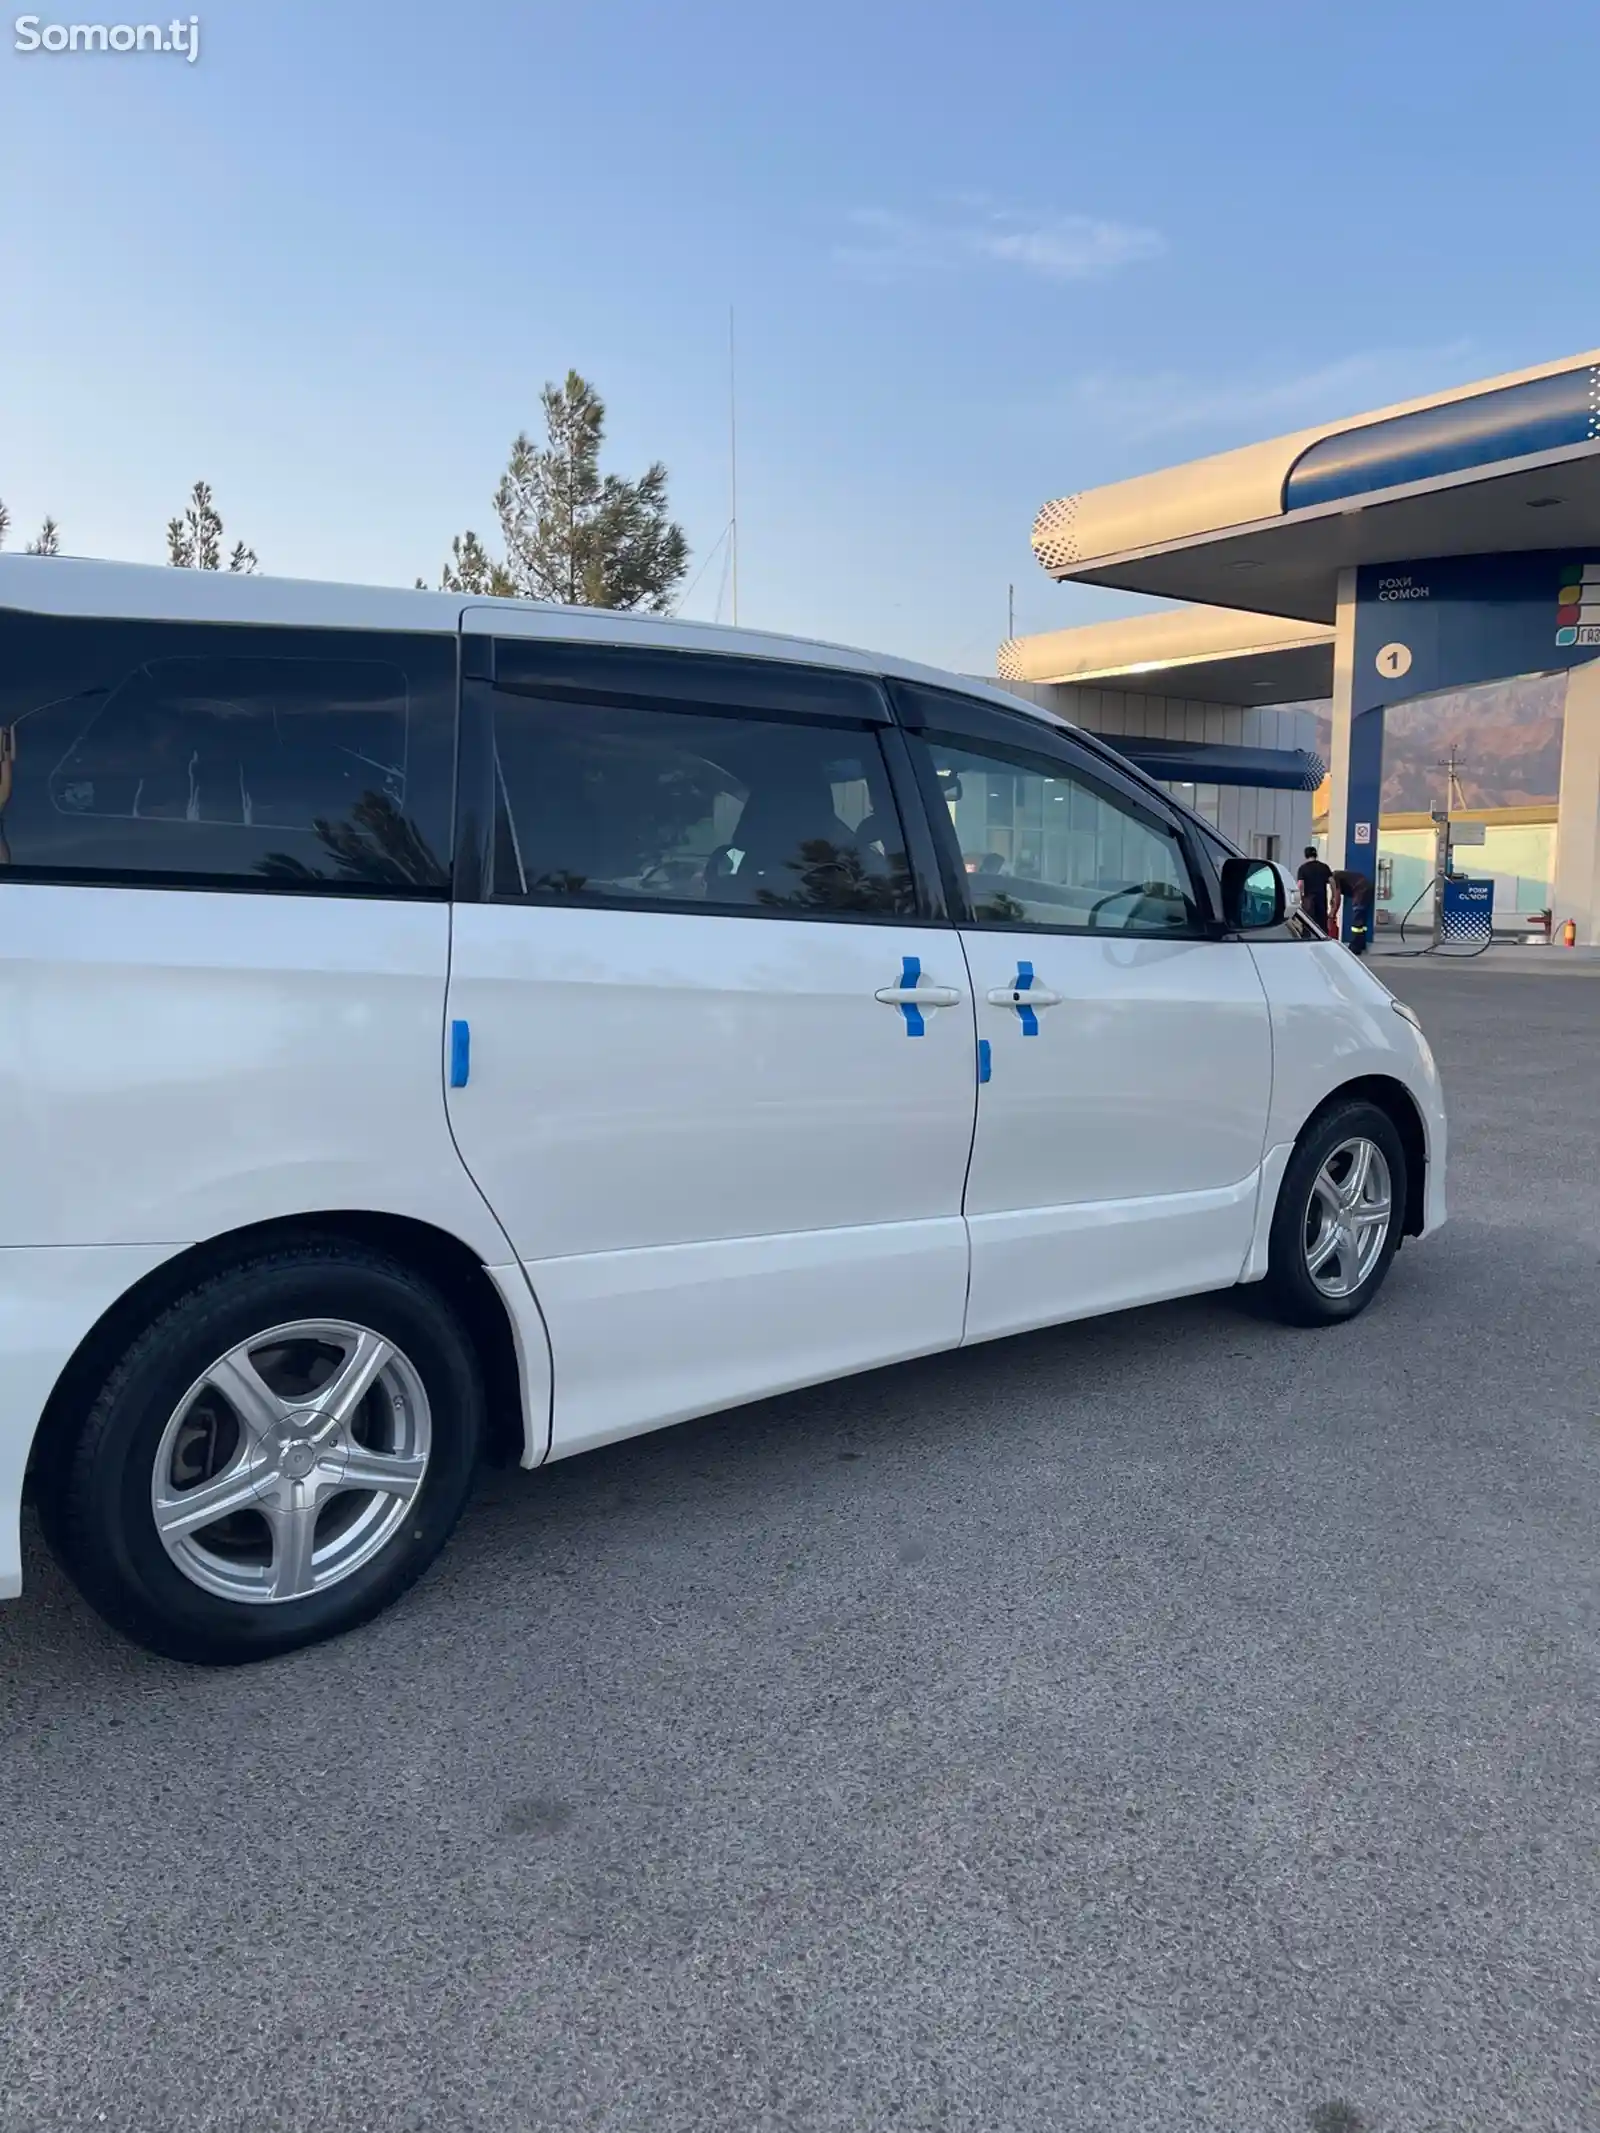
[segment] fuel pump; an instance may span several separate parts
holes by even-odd
[[[1443,942],[1445,886],[1452,870],[1452,858],[1449,810],[1433,809],[1432,816],[1435,834],[1435,862],[1432,886],[1433,896],[1431,944],[1434,950],[1439,949]]]
[[[1488,880],[1472,881],[1455,874],[1453,822],[1448,809],[1430,811],[1435,835],[1434,874],[1402,918],[1399,932],[1403,951],[1413,955],[1438,954],[1469,956],[1484,952],[1492,937],[1493,884]],[[1432,889],[1432,933],[1427,948],[1405,949],[1407,923]],[[1461,842],[1483,842],[1482,823],[1464,822],[1458,827]],[[1447,940],[1457,944],[1464,937],[1475,942],[1471,947],[1446,946]]]

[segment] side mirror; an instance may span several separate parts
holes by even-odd
[[[1283,875],[1273,863],[1234,856],[1224,859],[1221,876],[1223,920],[1229,931],[1265,930],[1283,923],[1286,913],[1286,895]]]

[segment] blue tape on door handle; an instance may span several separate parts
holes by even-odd
[[[470,1072],[470,1024],[464,1020],[453,1020],[450,1031],[450,1087],[454,1089],[464,1088],[468,1083]]]
[[[978,1078],[980,1085],[990,1082],[992,1069],[990,1041],[986,1039],[979,1039],[977,1044],[978,1064]]]
[[[907,1036],[912,1037],[922,1037],[925,1033],[925,1023],[921,1009],[911,1002],[904,1002],[901,1010],[905,1020]],[[921,969],[920,958],[908,955],[902,958],[902,971],[899,983],[902,989],[913,989],[920,981]]]
[[[1019,1001],[1017,1008],[1023,1037],[1036,1037],[1040,1031],[1036,1010],[1031,1006]],[[1034,969],[1031,961],[1019,961],[1015,983],[1016,988],[1020,993],[1031,989],[1034,981]]]

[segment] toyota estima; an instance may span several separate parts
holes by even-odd
[[[1244,858],[1101,743],[992,688],[831,646],[512,602],[23,557],[0,560],[0,1596],[18,1593],[24,1485],[67,1571],[108,1621],[156,1651],[213,1663],[276,1654],[368,1619],[409,1586],[445,1542],[485,1455],[537,1466],[644,1430],[838,1376],[1078,1317],[1248,1282],[1299,1323],[1347,1320],[1372,1301],[1399,1244],[1442,1220],[1445,1129],[1435,1065],[1417,1025],[1355,958],[1290,915],[1279,869]]]

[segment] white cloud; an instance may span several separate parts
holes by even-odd
[[[1258,375],[1206,380],[1176,370],[1142,375],[1093,373],[1076,380],[1067,394],[1068,411],[1126,439],[1137,440],[1190,430],[1244,431],[1254,438],[1345,417],[1437,388],[1442,377],[1452,379],[1472,358],[1472,343],[1461,340],[1436,348],[1363,350],[1275,379]]]
[[[859,273],[882,279],[986,265],[1015,269],[1050,280],[1083,280],[1163,253],[1166,241],[1154,230],[1078,213],[1031,213],[994,204],[983,196],[963,196],[948,216],[938,220],[875,207],[853,211],[850,219],[857,234],[853,242],[835,248],[838,262]]]

